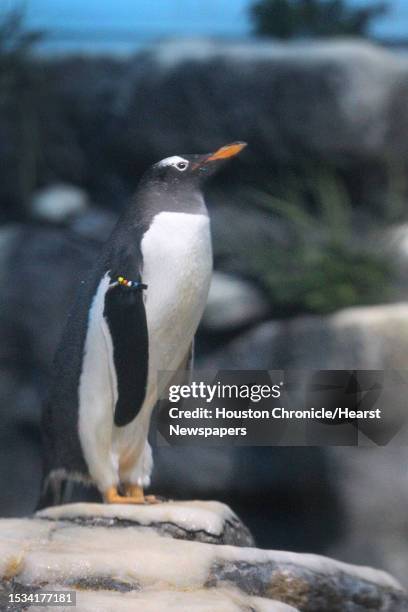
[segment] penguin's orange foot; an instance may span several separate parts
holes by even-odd
[[[125,496],[119,494],[116,487],[111,487],[105,491],[104,495],[104,499],[105,503],[114,504],[141,504],[145,503],[145,499],[143,494],[143,490],[139,489],[138,493],[135,490],[135,495],[129,495],[127,492]]]
[[[137,485],[127,484],[125,487],[125,493],[126,497],[135,499],[135,498],[139,499],[140,497],[143,501],[139,503],[155,504],[160,502],[154,495],[150,495],[144,496],[143,488]]]
[[[116,487],[111,487],[105,491],[104,495],[103,495],[105,503],[114,504],[133,504],[158,503],[158,500],[156,500],[155,496],[144,496],[143,489],[136,485],[127,485],[125,488],[125,496],[120,495]]]

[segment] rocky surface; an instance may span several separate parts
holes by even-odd
[[[239,369],[323,369],[408,369],[408,303],[401,302],[396,304],[348,308],[327,316],[301,316],[286,320],[265,322],[244,333],[207,359],[203,359],[199,365],[201,368],[216,369],[222,368]]]
[[[215,271],[212,278],[206,308],[202,320],[202,324],[206,330],[213,333],[234,331],[259,321],[269,312],[270,306],[265,296],[253,284],[238,277]]]
[[[382,158],[387,152],[407,150],[401,130],[405,131],[407,115],[402,106],[400,97],[407,94],[408,63],[401,57],[368,43],[355,40],[297,43],[258,42],[224,44],[209,40],[179,42],[173,39],[141,55],[129,64],[129,69],[120,92],[123,125],[129,126],[126,135],[129,151],[134,148],[135,137],[139,138],[140,150],[155,158],[164,141],[172,151],[182,151],[200,135],[202,146],[211,147],[214,139],[229,141],[231,137],[262,144],[258,151],[258,162],[267,160],[298,162],[299,152],[347,163],[345,156],[352,155],[359,159]],[[195,122],[188,119],[191,109],[195,109]],[[255,158],[242,163],[255,163]]]
[[[0,317],[0,394],[3,418],[0,430],[0,446],[3,450],[0,463],[0,479],[9,484],[2,500],[2,514],[13,515],[27,514],[34,508],[38,495],[41,477],[40,433],[39,429],[41,404],[46,392],[52,359],[64,324],[79,284],[96,256],[99,244],[82,238],[63,228],[47,227],[27,227],[16,223],[0,228],[0,283],[2,298]],[[12,470],[15,478],[10,482],[9,475]]]
[[[404,56],[391,53],[366,42],[354,41],[291,43],[261,42],[224,44],[209,40],[193,41],[168,41],[125,60],[102,58],[71,58],[45,62],[38,66],[43,87],[39,95],[30,98],[30,106],[41,141],[41,154],[36,163],[37,183],[44,186],[55,180],[85,187],[93,200],[115,207],[122,205],[136,183],[140,173],[152,162],[175,153],[211,150],[223,143],[239,139],[250,142],[250,151],[237,160],[235,167],[245,169],[245,176],[263,168],[265,177],[269,178],[271,170],[280,166],[298,167],[302,160],[324,162],[341,168],[357,187],[357,200],[368,199],[378,204],[387,182],[377,168],[384,168],[389,157],[401,164],[407,159],[408,125],[408,63]],[[0,197],[5,203],[16,198],[16,170],[26,157],[39,155],[21,147],[10,123],[9,114],[2,113],[0,120],[7,144],[0,150],[0,162],[4,170]]]
[[[98,504],[83,504],[79,503],[49,508],[38,512],[36,516],[49,520],[61,520],[83,526],[134,527],[140,526],[147,527],[162,535],[168,535],[175,539],[181,539],[197,541],[207,543],[240,546],[254,546],[254,541],[248,529],[227,506],[218,502],[207,502],[191,501],[189,502],[167,502],[152,506],[109,506]]]
[[[75,216],[85,213],[89,205],[87,194],[85,191],[73,185],[59,184],[54,184],[36,192],[32,198],[31,207],[32,213],[35,218],[40,220],[58,224],[66,221]]]
[[[341,504],[342,521],[344,529],[343,537],[329,547],[329,554],[350,562],[360,563],[370,559],[370,563],[384,567],[400,580],[406,589],[408,585],[408,556],[407,551],[408,529],[406,517],[406,510],[408,502],[408,482],[407,475],[408,453],[407,446],[380,447],[365,448],[334,448],[328,449],[331,465],[331,471],[335,480]]]
[[[278,601],[267,600],[263,598],[246,595],[236,589],[230,588],[198,589],[192,592],[172,589],[158,591],[146,589],[141,592],[134,591],[118,593],[101,589],[96,591],[82,590],[77,598],[78,603],[75,609],[79,612],[136,612],[140,611],[147,612],[161,612],[165,610],[171,612],[296,612],[296,609]],[[28,608],[32,612],[43,612],[51,609],[42,607]],[[65,612],[69,612],[73,608],[64,608]]]
[[[372,562],[388,569],[407,586],[408,567],[406,506],[408,499],[406,425],[386,447],[379,447],[366,439],[367,448],[330,448],[322,450],[316,460],[319,470],[326,466],[326,485],[316,493],[322,503],[329,505],[321,520],[325,527],[317,537],[333,528],[332,513],[343,518],[337,532],[332,530],[333,541],[327,543],[326,551],[344,560],[362,563]],[[287,321],[269,321],[243,334],[198,366],[212,368],[275,368],[358,369],[387,370],[408,368],[408,304],[399,304],[347,309],[326,317],[300,317]],[[311,465],[312,449],[293,448],[287,449],[250,449],[237,451],[224,462],[231,475],[241,467],[245,474],[240,485],[248,491],[275,489],[281,495],[281,481],[287,479],[296,490],[302,485],[297,476],[304,465],[309,465],[303,477],[309,486],[313,485],[316,466]],[[387,400],[395,409],[400,408],[402,417],[406,422],[406,394],[396,387]],[[324,471],[320,471],[317,481],[324,482]],[[313,512],[319,517],[320,503]],[[205,450],[201,449],[203,465],[205,463]],[[198,449],[194,460],[199,464]],[[257,466],[270,466],[268,471]],[[310,494],[306,490],[305,494],[310,500]]]
[[[102,612],[140,609],[157,612],[164,609],[178,610],[230,612],[247,610],[253,612],[368,612],[403,612],[408,607],[408,598],[399,583],[386,573],[370,568],[350,565],[315,555],[263,550],[221,543],[227,522],[236,533],[232,540],[243,543],[248,537],[248,532],[228,508],[216,502],[166,502],[160,505],[140,507],[130,507],[77,504],[47,509],[28,519],[4,519],[0,521],[0,539],[1,609],[8,610],[5,603],[9,592],[68,589],[77,591],[77,612]],[[176,536],[167,530],[167,524],[177,525],[180,531]],[[217,544],[207,542],[207,536],[219,538]],[[181,531],[187,536],[179,539]]]
[[[402,223],[390,227],[384,231],[379,244],[384,253],[389,254],[390,259],[393,263],[394,270],[393,289],[393,293],[395,296],[395,300],[402,301],[406,301],[408,297],[407,287],[408,288],[408,223]]]

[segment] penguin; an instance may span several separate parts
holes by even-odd
[[[153,165],[142,177],[131,203],[121,216],[90,274],[82,281],[56,353],[49,397],[43,410],[42,423],[44,458],[44,475],[42,493],[38,508],[61,503],[64,486],[71,481],[96,486],[105,503],[133,504],[156,503],[158,499],[143,492],[150,485],[153,459],[148,437],[151,414],[161,395],[177,376],[192,367],[194,337],[205,307],[212,273],[212,251],[209,216],[202,193],[203,182],[226,161],[239,153],[247,144],[235,142],[206,155],[179,155],[168,157]]]

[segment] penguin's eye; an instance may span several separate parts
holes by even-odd
[[[183,161],[176,164],[176,168],[181,171],[183,171],[187,169],[188,163],[184,161]]]

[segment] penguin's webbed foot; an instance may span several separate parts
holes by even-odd
[[[103,496],[105,503],[114,504],[154,504],[159,502],[154,495],[144,496],[143,488],[137,485],[125,485],[125,495],[120,495],[116,487],[114,486],[106,490]]]
[[[134,499],[136,498],[138,499],[140,498],[144,500],[140,503],[156,504],[161,502],[153,495],[144,495],[143,488],[137,485],[127,484],[124,488],[126,497]]]

